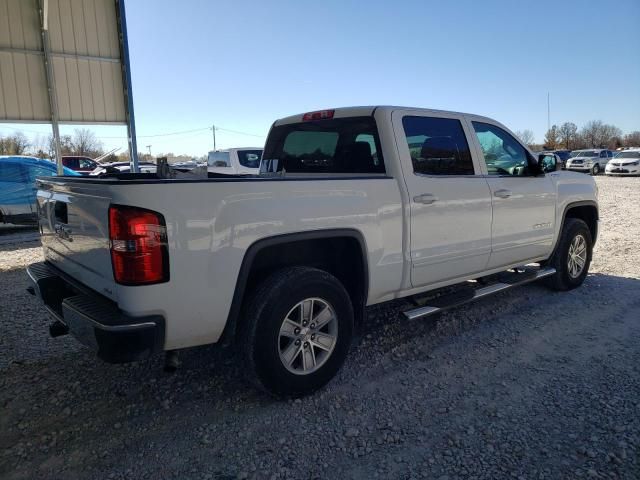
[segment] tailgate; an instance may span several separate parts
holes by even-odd
[[[71,277],[112,300],[116,300],[115,282],[113,277],[109,243],[108,209],[111,202],[110,186],[93,183],[83,183],[81,179],[68,180],[62,178],[54,180],[50,179],[38,179],[38,190],[37,197],[39,221],[45,258]]]

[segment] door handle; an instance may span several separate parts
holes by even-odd
[[[494,192],[494,196],[501,198],[509,198],[512,194],[513,193],[509,190],[505,189],[501,189]]]
[[[428,205],[433,203],[437,201],[439,199],[438,198],[431,194],[424,194],[413,197],[414,202]]]

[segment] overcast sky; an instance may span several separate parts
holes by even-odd
[[[287,1],[127,0],[127,12],[135,110],[140,152],[150,144],[153,154],[170,152],[202,155],[212,148],[211,124],[227,129],[217,131],[218,147],[261,146],[274,118],[322,108],[356,105],[391,104],[472,112],[493,117],[515,130],[531,129],[540,143],[547,128],[547,91],[551,95],[551,123],[572,121],[579,126],[592,119],[615,124],[625,132],[640,130],[640,0],[580,1],[423,1]],[[95,127],[95,131],[106,147],[126,146],[124,127]],[[0,125],[0,134],[20,129],[30,136],[51,131],[49,126]],[[181,135],[144,136],[195,130]],[[78,127],[63,127],[63,134]],[[228,130],[256,135],[242,135]]]

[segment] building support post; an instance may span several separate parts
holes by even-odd
[[[125,104],[128,142],[130,158],[131,171],[135,173],[139,173],[139,165],[135,124],[130,64],[128,45],[128,38],[126,21],[125,0],[116,0],[117,6],[116,12],[118,19],[119,37],[121,59],[123,88],[125,99]]]
[[[58,175],[63,175],[63,167],[61,153],[60,139],[58,117],[58,107],[53,66],[50,53],[50,45],[48,33],[48,14],[49,0],[38,0],[39,15],[43,48],[47,86],[51,115],[53,138]]]

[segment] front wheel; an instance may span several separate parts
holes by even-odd
[[[567,218],[564,224],[555,252],[546,264],[556,269],[556,273],[547,279],[547,285],[556,290],[566,291],[580,286],[586,277],[592,257],[593,243],[591,233],[587,225],[583,220],[575,218]]]
[[[591,172],[593,176],[594,175],[598,175],[600,172],[600,168],[599,164],[595,164],[592,168]]]
[[[344,362],[352,339],[354,319],[353,309],[349,295],[339,280],[325,271],[307,267],[294,267],[281,270],[266,278],[254,292],[245,309],[243,345],[250,380],[257,380],[258,386],[277,396],[302,396],[310,393],[325,385],[337,372]]]

